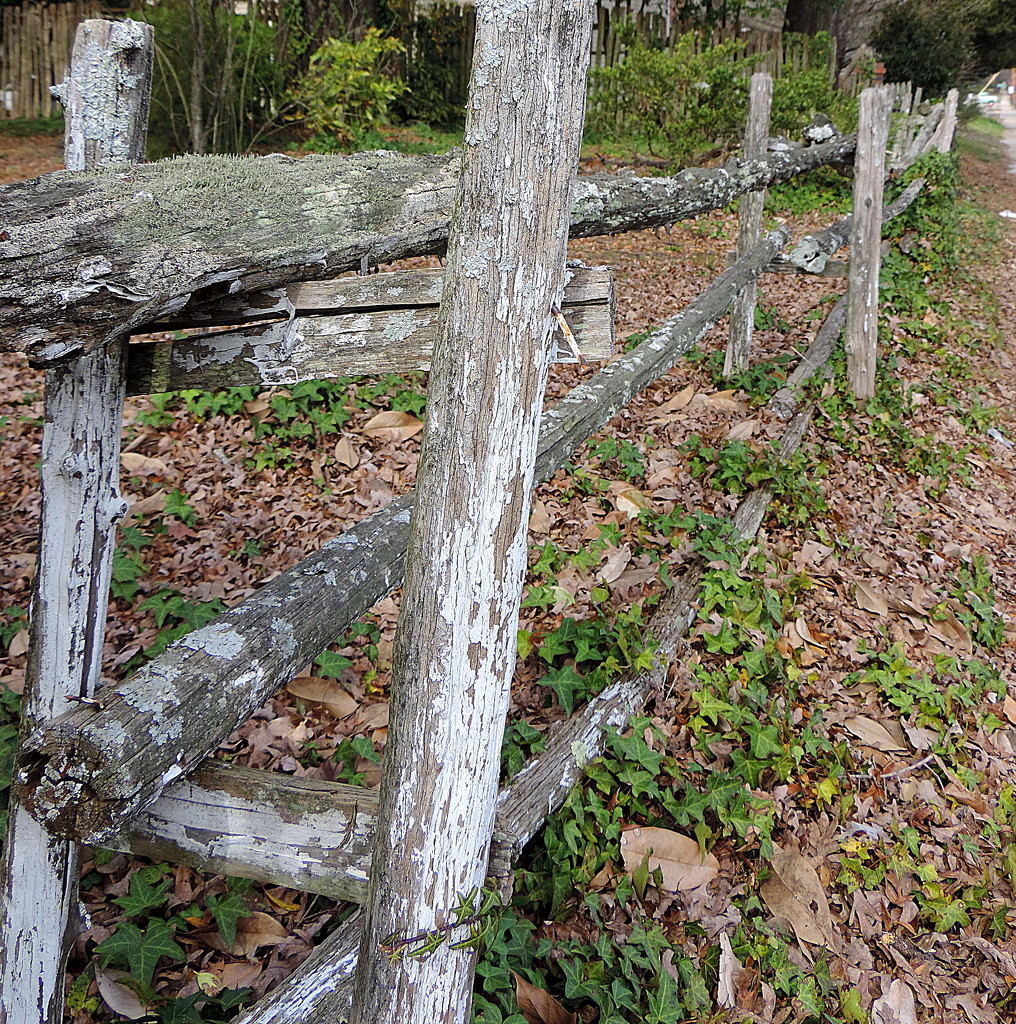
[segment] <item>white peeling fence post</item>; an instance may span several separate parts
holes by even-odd
[[[850,267],[848,277],[848,306],[845,335],[848,377],[853,394],[860,399],[874,398],[878,324],[878,297],[882,214],[886,151],[893,93],[886,87],[864,89],[859,99],[859,122],[853,195],[853,213],[850,244]]]
[[[735,299],[731,310],[729,334],[723,370],[724,376],[748,368],[751,354],[757,287],[753,280]],[[771,76],[765,72],[757,72],[751,76],[748,115],[743,150],[745,161],[764,158],[767,150],[773,84]],[[737,258],[742,257],[759,242],[766,189],[744,194],[740,199],[737,251]]]
[[[116,525],[127,508],[119,493],[120,438],[124,397],[123,344],[82,355],[46,371],[41,473],[42,505],[38,567],[32,607],[28,677],[22,716],[22,736],[68,708],[67,699],[90,695],[99,679]],[[63,1020],[63,979],[67,952],[81,925],[78,898],[78,850],[74,844],[52,839],[21,805],[17,794],[21,761],[16,762],[0,895],[0,1023],[8,1024],[56,1024]],[[139,23],[90,20],[78,26],[70,71],[59,91],[66,115],[65,164],[69,170],[86,170],[115,163],[141,162],[144,156],[153,56],[152,27]]]
[[[481,0],[459,183],[450,237],[438,339],[432,361],[426,422],[393,668],[392,708],[363,937],[354,990],[351,1024],[462,1024],[470,1018],[475,949],[468,946],[469,928],[455,926],[457,908],[475,902],[484,883],[494,816],[503,732],[514,665],[540,413],[550,353],[553,310],[563,292],[572,185],[581,141],[593,0]]]

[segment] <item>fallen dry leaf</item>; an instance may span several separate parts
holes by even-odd
[[[654,420],[668,419],[672,414],[686,408],[695,395],[696,388],[694,383],[690,383],[673,397],[653,411],[652,415]]]
[[[361,458],[360,454],[347,437],[343,436],[336,443],[334,449],[334,455],[337,462],[342,465],[351,469],[358,466]]]
[[[774,853],[770,865],[772,872],[760,888],[761,895],[772,913],[788,922],[799,940],[816,945],[835,946],[835,934],[825,892],[817,873],[810,863],[794,848],[782,849],[774,845]]]
[[[738,440],[747,440],[757,433],[761,425],[761,421],[757,419],[749,419],[733,425],[728,431],[725,439],[729,441]]]
[[[578,1014],[567,1011],[558,1000],[549,993],[533,985],[513,971],[516,983],[516,998],[521,1012],[529,1024],[577,1024]]]
[[[7,653],[9,657],[15,658],[27,653],[29,646],[29,634],[28,630],[23,628],[11,639]]]
[[[530,518],[529,527],[534,533],[545,534],[549,532],[551,525],[551,521],[545,504],[538,499],[534,499]]]
[[[716,996],[717,1004],[721,1007],[728,1009],[734,1008],[737,1004],[735,981],[736,970],[741,966],[739,961],[733,952],[729,937],[722,931],[719,936],[720,952]]]
[[[121,453],[121,463],[126,475],[168,475],[169,467],[162,459],[146,456],[140,453],[126,451]]]
[[[125,1020],[135,1020],[146,1016],[147,1010],[133,991],[120,982],[131,977],[129,972],[95,966],[95,979],[100,995],[108,1007]]]
[[[407,413],[393,410],[389,410],[378,413],[363,426],[363,434],[369,437],[394,441],[404,441],[410,439],[423,429],[423,424],[419,419]]]
[[[616,508],[625,514],[627,518],[635,518],[641,511],[651,507],[651,501],[645,494],[633,487],[627,486],[612,495]]]
[[[333,680],[310,676],[297,678],[291,681],[286,688],[291,695],[305,702],[324,705],[332,715],[338,718],[344,718],[354,713],[358,706],[357,701],[346,692],[338,683]]]
[[[857,716],[844,720],[842,724],[849,731],[867,745],[877,750],[888,753],[897,752],[905,752],[906,748],[895,739],[883,725],[865,716]]]
[[[857,581],[855,585],[855,600],[859,608],[881,616],[886,616],[889,612],[888,604],[884,595],[873,588],[870,584],[863,581]]]
[[[609,554],[604,563],[597,572],[598,577],[607,583],[613,582],[620,577],[632,557],[631,548],[627,543],[618,547],[611,549]]]
[[[376,729],[387,727],[389,720],[390,706],[387,701],[380,701],[361,706],[356,721],[357,726],[366,732]]]
[[[888,990],[872,1003],[870,1013],[872,1024],[917,1024],[916,1005],[913,991],[903,980],[896,978],[890,984]]]
[[[674,831],[661,828],[647,827],[629,829],[623,832],[621,838],[621,851],[625,869],[630,876],[649,854],[648,865],[650,872],[661,869],[663,890],[676,892],[694,889],[706,883],[719,873],[719,862],[710,852],[703,856],[697,841]]]
[[[222,952],[226,952],[239,957],[253,957],[259,949],[265,946],[277,945],[290,937],[288,929],[268,914],[261,912],[254,912],[248,916],[240,918],[237,922],[235,940],[231,947],[227,945],[219,932],[213,932],[207,938],[208,945]]]

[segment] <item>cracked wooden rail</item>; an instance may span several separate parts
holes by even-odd
[[[824,275],[830,263],[829,257],[849,241],[853,224],[853,216],[849,215],[826,228],[802,238],[785,258],[775,261],[779,266],[775,269],[799,268],[801,272],[816,275]],[[924,179],[915,178],[897,198],[883,207],[883,223],[896,217],[912,203],[925,184]],[[845,276],[845,264],[840,265],[832,264],[838,272],[835,276]]]
[[[442,270],[411,270],[299,284],[225,299],[214,310],[147,326],[141,333],[240,323],[248,326],[167,341],[132,344],[128,347],[127,393],[135,395],[185,389],[209,390],[246,385],[283,385],[347,375],[428,370],[436,334],[443,279]],[[601,361],[613,355],[615,299],[610,269],[573,266],[564,293],[563,312],[578,344],[576,354],[557,328],[555,362]]]
[[[211,308],[225,297],[338,274],[408,257],[444,252],[460,156],[412,156],[381,152],[327,157],[184,157],[152,164],[85,173],[60,172],[0,188],[0,351],[24,351],[39,363],[64,358],[84,345],[93,347],[134,334],[151,322],[189,310]],[[821,166],[851,161],[857,143],[852,136],[837,136],[825,143],[786,150],[721,168],[685,170],[670,178],[640,178],[619,174],[580,175],[575,184],[570,236],[587,237],[668,225],[730,204],[737,197]]]
[[[181,639],[123,683],[108,686],[97,694],[102,708],[78,707],[32,734],[25,742],[24,799],[29,809],[53,834],[99,843],[113,835],[200,760],[382,596],[401,583],[408,523],[413,498],[409,493],[359,523],[207,625]],[[538,480],[552,475],[586,439],[687,352],[730,307],[734,297],[787,242],[790,230],[783,226],[767,236],[737,264],[720,274],[683,312],[665,323],[631,352],[610,363],[543,414],[536,469]]]

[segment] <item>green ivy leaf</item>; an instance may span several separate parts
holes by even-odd
[[[149,910],[162,906],[168,899],[166,893],[169,883],[168,878],[157,886],[153,886],[137,872],[131,877],[128,895],[114,900],[124,911],[128,917],[139,917]]]
[[[128,970],[136,980],[146,985],[150,984],[159,959],[162,955],[181,963],[186,959],[183,949],[175,942],[168,924],[160,919],[152,919],[144,932],[132,922],[121,924],[113,934],[96,948],[96,952],[101,956],[103,967],[115,962]]]
[[[320,676],[326,678],[339,678],[346,669],[350,667],[352,663],[349,659],[327,649],[315,659]]]
[[[222,897],[210,896],[205,903],[213,916],[218,926],[220,934],[227,945],[232,946],[235,940],[237,923],[239,919],[251,915],[251,911],[245,906],[241,892],[233,891]]]

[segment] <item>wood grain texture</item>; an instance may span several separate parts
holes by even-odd
[[[878,285],[881,261],[880,248],[886,153],[892,98],[892,92],[884,87],[863,90],[859,102],[859,130],[853,194],[853,211],[850,234],[851,259],[848,274],[848,301],[845,335],[848,380],[855,397],[866,399],[874,397],[878,327]]]
[[[254,321],[246,327],[155,343],[131,344],[128,349],[128,394],[135,395],[193,388],[205,390],[246,385],[283,385],[347,375],[429,370],[437,333],[443,274],[439,269],[343,278],[330,282],[308,282],[251,296],[246,302],[235,299],[192,322],[176,318],[169,324],[151,324],[151,330],[187,328],[212,321],[235,323]],[[606,268],[569,268],[562,309],[582,356],[589,362],[613,356],[615,302],[611,274]],[[572,363],[579,361],[555,323],[553,361]],[[256,322],[274,315],[287,317],[265,324]]]
[[[517,648],[518,618],[526,565],[527,535],[542,405],[551,353],[552,309],[563,301],[571,191],[581,143],[593,0],[480,0],[460,173],[446,266],[393,660],[391,710],[362,942],[355,976],[350,1024],[463,1024],[471,1018],[475,948],[465,942],[469,929],[453,927],[462,901],[479,902],[493,828],[502,739]],[[426,956],[391,956],[419,934],[446,928],[447,941]]]
[[[752,343],[756,297],[756,282],[752,281],[739,294],[732,305],[723,372],[725,377],[748,367]],[[757,159],[765,155],[768,139],[773,84],[771,76],[765,72],[757,72],[751,76],[749,96],[749,109],[744,142],[745,159]],[[765,196],[765,189],[746,194],[739,200],[737,254],[744,255],[759,242]]]

